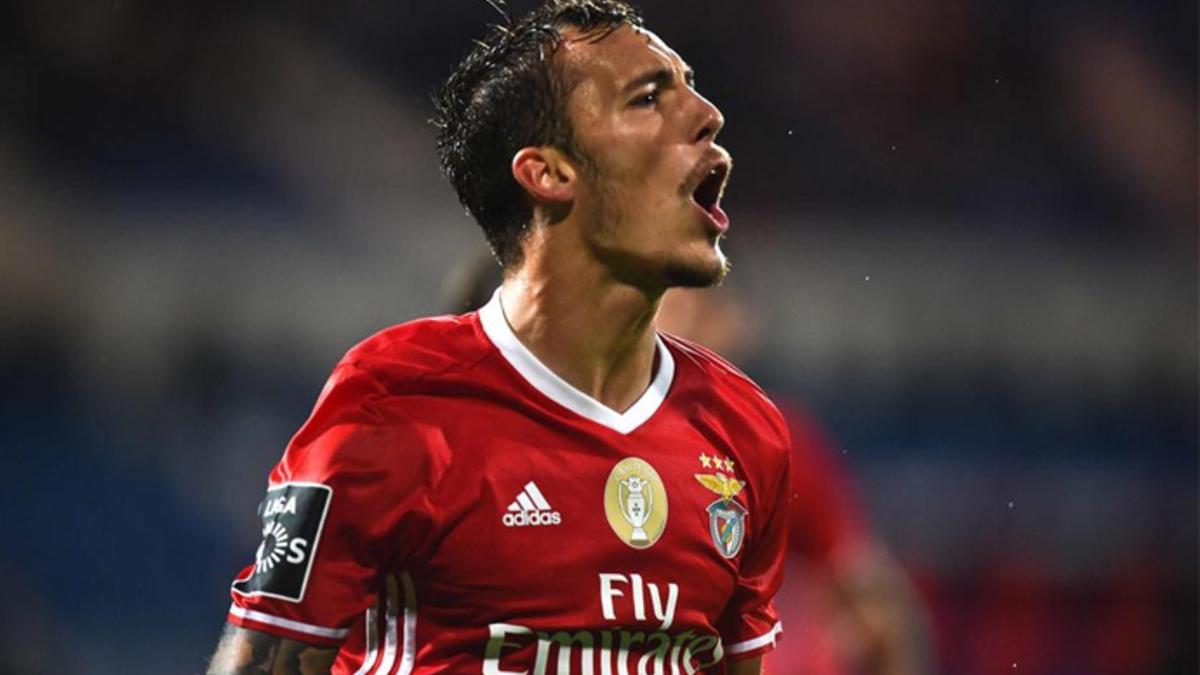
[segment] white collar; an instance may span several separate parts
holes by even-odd
[[[506,319],[498,288],[488,303],[479,310],[479,316],[485,333],[512,367],[537,390],[558,404],[585,418],[623,434],[629,434],[649,419],[663,403],[673,380],[675,366],[672,355],[660,337],[655,335],[658,358],[658,368],[649,386],[637,401],[623,413],[619,413],[568,383],[544,364],[519,340]]]

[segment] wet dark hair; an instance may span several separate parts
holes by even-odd
[[[565,107],[571,85],[553,57],[562,39],[562,29],[573,28],[598,40],[624,25],[642,27],[642,19],[634,8],[617,0],[550,0],[518,20],[493,26],[461,61],[435,97],[434,125],[439,129],[437,146],[442,167],[465,207],[482,228],[495,256],[506,269],[521,262],[521,245],[533,215],[529,197],[511,175],[511,161],[516,152],[526,146],[551,145],[563,150],[570,158],[582,160],[572,142],[572,129]]]

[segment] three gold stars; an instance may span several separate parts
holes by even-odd
[[[702,452],[699,458],[703,468],[714,468],[732,473],[734,470],[735,462],[728,458],[722,458],[715,455],[709,456]]]

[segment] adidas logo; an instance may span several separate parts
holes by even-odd
[[[561,515],[558,511],[554,511],[534,482],[530,481],[524,487],[513,502],[508,505],[507,510],[502,519],[503,524],[508,527],[545,526],[559,525],[561,521]]]

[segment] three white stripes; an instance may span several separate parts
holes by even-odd
[[[400,661],[397,675],[411,675],[415,661],[416,604],[415,588],[410,576],[404,572],[398,583],[395,575],[387,578],[384,603],[385,619],[385,629],[382,652],[380,646],[378,607],[369,608],[366,613],[366,651],[362,665],[353,675],[385,675],[392,672],[399,651]],[[399,637],[400,601],[401,585],[403,592],[403,623],[404,631],[402,645]]]

